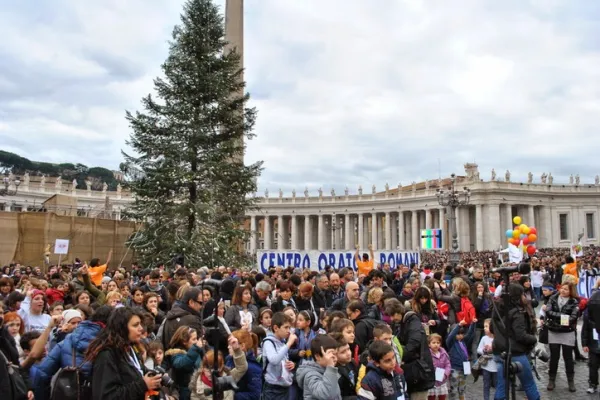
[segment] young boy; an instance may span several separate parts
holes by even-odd
[[[358,393],[358,399],[363,400],[395,400],[405,398],[406,389],[403,375],[397,374],[394,371],[396,367],[396,358],[392,346],[382,341],[374,341],[369,347],[369,357],[371,360],[367,368],[367,372],[361,383],[360,389]]]
[[[357,367],[355,363],[352,359],[352,354],[349,345],[341,333],[334,333],[329,335],[337,342],[337,361],[336,365],[338,369],[339,378],[338,383],[341,392],[342,400],[356,399],[356,387]]]
[[[298,337],[290,330],[292,319],[282,312],[278,312],[273,315],[272,324],[273,332],[268,334],[262,343],[262,357],[263,367],[265,371],[263,391],[264,398],[271,400],[288,400],[290,388],[293,382],[292,370],[294,369],[294,363],[288,359],[288,354],[289,348],[293,346]]]
[[[382,341],[392,346],[396,360],[396,364],[395,373],[403,375],[403,372],[400,366],[402,358],[403,351],[398,339],[392,335],[392,331],[389,325],[382,323],[378,323],[373,329],[373,334],[374,338],[373,341]],[[357,392],[360,388],[361,382],[367,371],[367,367],[369,362],[368,357],[368,349],[361,355],[357,383]]]
[[[493,383],[495,386],[495,380],[497,369],[496,363],[493,359],[492,353],[493,335],[490,331],[491,319],[486,319],[484,322],[484,330],[485,336],[482,337],[477,349],[478,356],[479,354],[478,364],[483,374],[483,394],[484,400],[489,400],[490,393],[490,389]]]
[[[342,398],[340,389],[338,385],[338,370],[335,366],[337,359],[337,342],[332,338],[327,335],[317,335],[311,342],[310,348],[315,361],[304,361],[298,369],[297,374],[297,380],[298,384],[303,390],[303,396],[305,399],[326,400],[341,400]]]
[[[472,341],[474,334],[476,319],[471,323],[467,331],[465,328],[466,322],[462,319],[449,334],[446,340],[447,347],[450,358],[452,368],[450,382],[449,399],[456,399],[458,393],[458,400],[465,400],[466,383],[465,368],[465,363],[469,363],[469,356],[468,351],[469,345]]]

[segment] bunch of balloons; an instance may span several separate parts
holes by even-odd
[[[524,252],[531,256],[537,251],[535,244],[538,238],[537,235],[537,231],[535,227],[530,227],[523,223],[522,218],[518,216],[514,216],[513,221],[515,227],[506,231],[506,235],[508,243],[519,247],[522,243]]]

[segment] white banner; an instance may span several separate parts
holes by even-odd
[[[328,251],[311,250],[303,251],[299,251],[257,250],[257,264],[260,271],[266,273],[271,266],[281,266],[286,267],[290,266],[302,268],[309,268],[316,271],[324,270],[326,266],[331,266],[337,270],[351,266],[356,272],[355,251],[338,251],[334,250]],[[408,266],[412,263],[419,264],[419,252],[397,251],[374,251],[375,262],[379,264],[389,263],[391,268],[394,269],[399,265],[403,264]],[[361,250],[359,254],[361,255],[367,251]]]
[[[56,239],[55,244],[54,250],[54,254],[59,254],[63,255],[68,254],[69,244],[69,240],[67,239]]]

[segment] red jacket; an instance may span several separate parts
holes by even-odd
[[[49,307],[50,306],[55,302],[58,301],[64,301],[65,293],[59,290],[51,288],[50,288],[46,290],[46,295]]]

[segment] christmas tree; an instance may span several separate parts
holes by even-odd
[[[169,261],[178,255],[184,255],[186,265],[194,267],[224,265],[238,266],[247,259],[242,244],[249,233],[242,226],[246,210],[253,208],[255,203],[256,181],[262,167],[262,161],[247,166],[243,164],[244,139],[251,139],[257,111],[246,106],[249,96],[245,93],[239,54],[227,49],[224,34],[224,20],[217,6],[210,0],[189,0],[184,6],[180,24],[174,28],[168,56],[162,67],[164,76],[154,80],[156,96],[149,95],[142,99],[143,111],[125,114],[133,132],[128,143],[136,154],[124,154],[125,162],[121,165],[124,172],[136,177],[127,183],[136,200],[127,211],[128,216],[143,223],[143,227],[127,242],[137,254],[139,261],[147,265]]]

